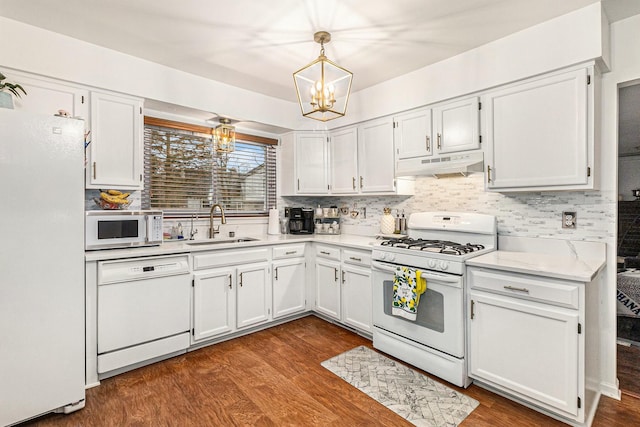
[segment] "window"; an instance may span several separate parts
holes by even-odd
[[[214,151],[210,128],[153,118],[145,116],[144,147],[145,185],[142,202],[144,208],[163,210],[167,216],[188,216],[195,212],[207,213],[214,202],[221,204],[228,215],[267,215],[269,207],[275,206],[276,196],[275,144],[277,140],[239,133],[236,133],[235,150],[229,154]]]

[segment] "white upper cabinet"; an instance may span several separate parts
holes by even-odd
[[[13,83],[19,83],[25,90],[28,95],[21,94],[21,98],[13,97],[14,101],[14,109],[49,115],[59,114],[59,110],[64,110],[73,117],[80,117],[84,119],[86,123],[86,128],[89,128],[89,92],[84,88],[64,82],[19,72],[6,73],[7,79]]]
[[[358,160],[358,142],[357,127],[349,127],[331,133],[329,140],[331,167],[331,180],[330,189],[332,194],[353,194],[358,193],[359,189]]]
[[[486,189],[499,191],[521,191],[594,189],[594,180],[591,172],[594,151],[592,110],[594,87],[589,76],[593,74],[593,68],[582,68],[576,70],[560,72],[540,78],[531,79],[490,92],[484,96],[483,103],[486,107],[486,127],[487,145],[486,170]]]
[[[358,127],[358,166],[359,172],[358,185],[362,193],[392,193],[396,191],[394,164],[393,121],[390,117],[366,122],[362,124]]]
[[[397,160],[419,157],[429,156],[433,154],[432,133],[432,113],[431,109],[420,109],[394,117],[394,139]]]
[[[111,187],[121,189],[143,189],[143,127],[142,100],[117,94],[98,92],[91,92],[91,119],[92,127],[89,163],[87,167],[86,188],[100,188]]]
[[[297,133],[295,140],[295,156],[296,194],[326,194],[328,191],[328,149],[327,136],[323,133]]]
[[[478,97],[471,97],[456,101],[444,103],[433,108],[433,114],[435,137],[435,149],[436,153],[450,153],[476,149],[480,148],[480,137],[479,126],[480,106]]]

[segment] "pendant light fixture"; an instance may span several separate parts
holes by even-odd
[[[220,118],[220,124],[214,128],[212,133],[216,152],[227,152],[225,153],[233,152],[235,148],[235,127],[230,124],[231,123],[230,119],[226,118]]]
[[[345,115],[351,88],[353,73],[329,60],[325,55],[324,44],[330,42],[331,34],[325,31],[319,31],[314,34],[314,41],[321,44],[320,54],[318,58],[293,74],[297,94],[303,116],[325,122]]]

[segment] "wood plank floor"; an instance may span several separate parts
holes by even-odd
[[[625,393],[638,397],[640,397],[640,347],[633,345],[631,346],[617,345],[617,370],[620,388],[624,394]]]
[[[322,361],[360,345],[372,346],[369,340],[313,316],[309,316],[292,322],[192,352],[102,381],[100,386],[87,390],[86,409],[67,415],[49,414],[23,425],[37,426],[270,426],[407,426],[411,424],[320,366]],[[460,425],[464,427],[479,426],[563,426],[564,424],[473,385],[465,390],[452,387],[478,400],[481,405]],[[640,425],[640,401],[624,395],[621,402],[607,398],[602,399],[594,426],[608,427]]]

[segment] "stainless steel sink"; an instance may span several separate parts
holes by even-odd
[[[256,238],[244,237],[245,238],[222,239],[212,239],[193,241],[187,241],[186,243],[189,245],[198,246],[202,245],[223,244],[228,244],[246,242],[255,241],[260,240]]]

